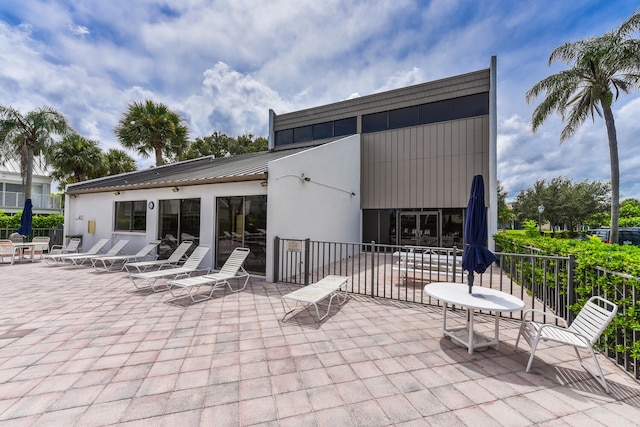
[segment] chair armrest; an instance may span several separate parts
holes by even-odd
[[[567,328],[568,326],[566,321],[563,317],[555,315],[551,313],[535,309],[528,309],[523,311],[522,321],[524,322],[527,321],[527,317],[529,314],[532,320],[534,314],[538,314],[542,316],[546,323],[546,318],[549,317],[555,320],[557,320],[561,323],[563,328]]]

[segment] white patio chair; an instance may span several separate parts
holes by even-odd
[[[33,251],[33,256],[40,255],[40,259],[42,259],[44,253],[49,251],[50,237],[46,236],[36,236],[38,237],[33,237],[32,242],[35,245],[32,247],[26,247],[23,252],[24,256],[31,255],[31,251]]]
[[[52,254],[75,253],[77,253],[80,247],[81,239],[77,238],[73,238],[69,240],[66,246],[59,245],[55,245],[51,246],[49,253]]]
[[[156,249],[160,242],[159,240],[150,242],[138,251],[138,253],[130,255],[115,255],[111,256],[107,255],[102,256],[98,256],[91,258],[92,266],[98,270],[111,271],[113,267],[121,263],[123,264],[120,270],[123,270],[126,262],[131,261],[136,261],[150,257],[152,251]],[[157,257],[157,255],[153,258]]]
[[[203,245],[199,245],[192,253],[181,267],[163,269],[139,273],[130,274],[130,277],[135,287],[142,290],[146,290],[150,289],[156,292],[169,290],[170,286],[165,280],[160,286],[156,286],[157,281],[163,279],[176,279],[180,277],[187,277],[196,272],[204,269],[198,268],[211,246]],[[204,271],[208,273],[210,269],[206,268]],[[140,283],[145,283],[145,286],[141,286]]]
[[[162,269],[163,268],[171,268],[179,266],[188,250],[192,245],[192,241],[183,241],[172,253],[167,259],[135,262],[127,262],[124,266],[128,273],[133,273],[131,272],[141,273],[154,268]]]
[[[88,251],[81,253],[52,253],[44,258],[46,262],[52,264],[63,264],[67,260],[71,260],[72,257],[85,256],[94,256],[98,254],[104,247],[109,241],[106,237],[105,239],[101,239],[92,246]]]
[[[16,254],[16,250],[13,245],[12,241],[8,240],[0,240],[0,262],[4,262],[5,257],[6,258],[10,259],[10,263],[13,265],[15,261]]]
[[[593,376],[608,394],[609,390],[603,372],[594,353],[593,346],[615,316],[618,308],[615,304],[601,297],[593,296],[588,300],[575,319],[568,328],[566,321],[561,317],[537,310],[530,309],[523,312],[523,317],[515,347],[517,351],[520,338],[523,337],[530,347],[531,354],[526,369],[526,373],[530,369],[539,341],[550,341],[573,346],[583,368]],[[595,372],[583,362],[578,349],[588,349],[593,359],[597,371]],[[550,317],[559,321],[563,326],[557,326],[553,324],[537,322],[532,320],[534,313],[543,317]]]
[[[250,251],[248,248],[235,248],[218,272],[201,276],[191,277],[169,281],[169,291],[173,297],[180,297],[186,293],[194,303],[211,298],[215,289],[221,287],[228,286],[231,292],[238,292],[245,289],[249,279],[249,275],[243,267],[243,265]],[[203,286],[209,286],[210,290],[208,295],[195,299],[193,289],[197,291]],[[234,290],[228,280],[245,278],[243,286]],[[179,288],[184,291],[175,295],[174,288]]]

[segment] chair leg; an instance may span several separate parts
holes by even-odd
[[[590,367],[585,364],[579,356],[580,361],[583,368],[601,385],[607,394],[611,393],[610,392],[604,376],[604,374],[598,361],[595,353],[592,347],[588,347],[590,352],[596,368],[597,368],[597,372],[594,372]],[[579,349],[575,348],[577,353]]]
[[[531,352],[525,372],[529,372],[531,366],[534,358],[535,352],[537,348],[539,337],[535,336],[537,337],[534,340],[531,344]]]

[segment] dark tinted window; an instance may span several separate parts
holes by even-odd
[[[293,141],[293,129],[285,129],[287,130],[277,131],[275,134],[276,141],[276,145],[282,145],[291,144]]]
[[[324,123],[313,125],[313,139],[320,139],[331,138],[333,135],[333,121]]]
[[[389,111],[389,129],[392,129],[408,127],[418,125],[419,121],[419,110],[418,106],[410,107],[399,109]]]
[[[293,142],[295,143],[309,141],[313,140],[313,126],[306,126],[302,127],[294,128],[293,133]]]
[[[488,93],[477,94],[453,99],[453,119],[457,119],[484,115],[488,115],[489,105]]]
[[[384,112],[371,114],[362,116],[362,133],[367,133],[381,131],[388,129],[387,118],[387,111]]]
[[[352,135],[357,133],[357,124],[356,117],[353,117],[334,121],[334,136]]]
[[[425,104],[419,105],[419,124],[426,124],[444,121],[451,120],[452,116],[451,105],[451,100],[446,100]]]
[[[146,231],[146,200],[138,201],[115,202],[115,212],[114,231]]]

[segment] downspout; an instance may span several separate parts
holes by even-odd
[[[489,197],[490,203],[488,217],[488,247],[491,251],[495,251],[495,242],[493,237],[497,232],[498,216],[497,173],[497,56],[491,56],[490,67],[489,111]]]

